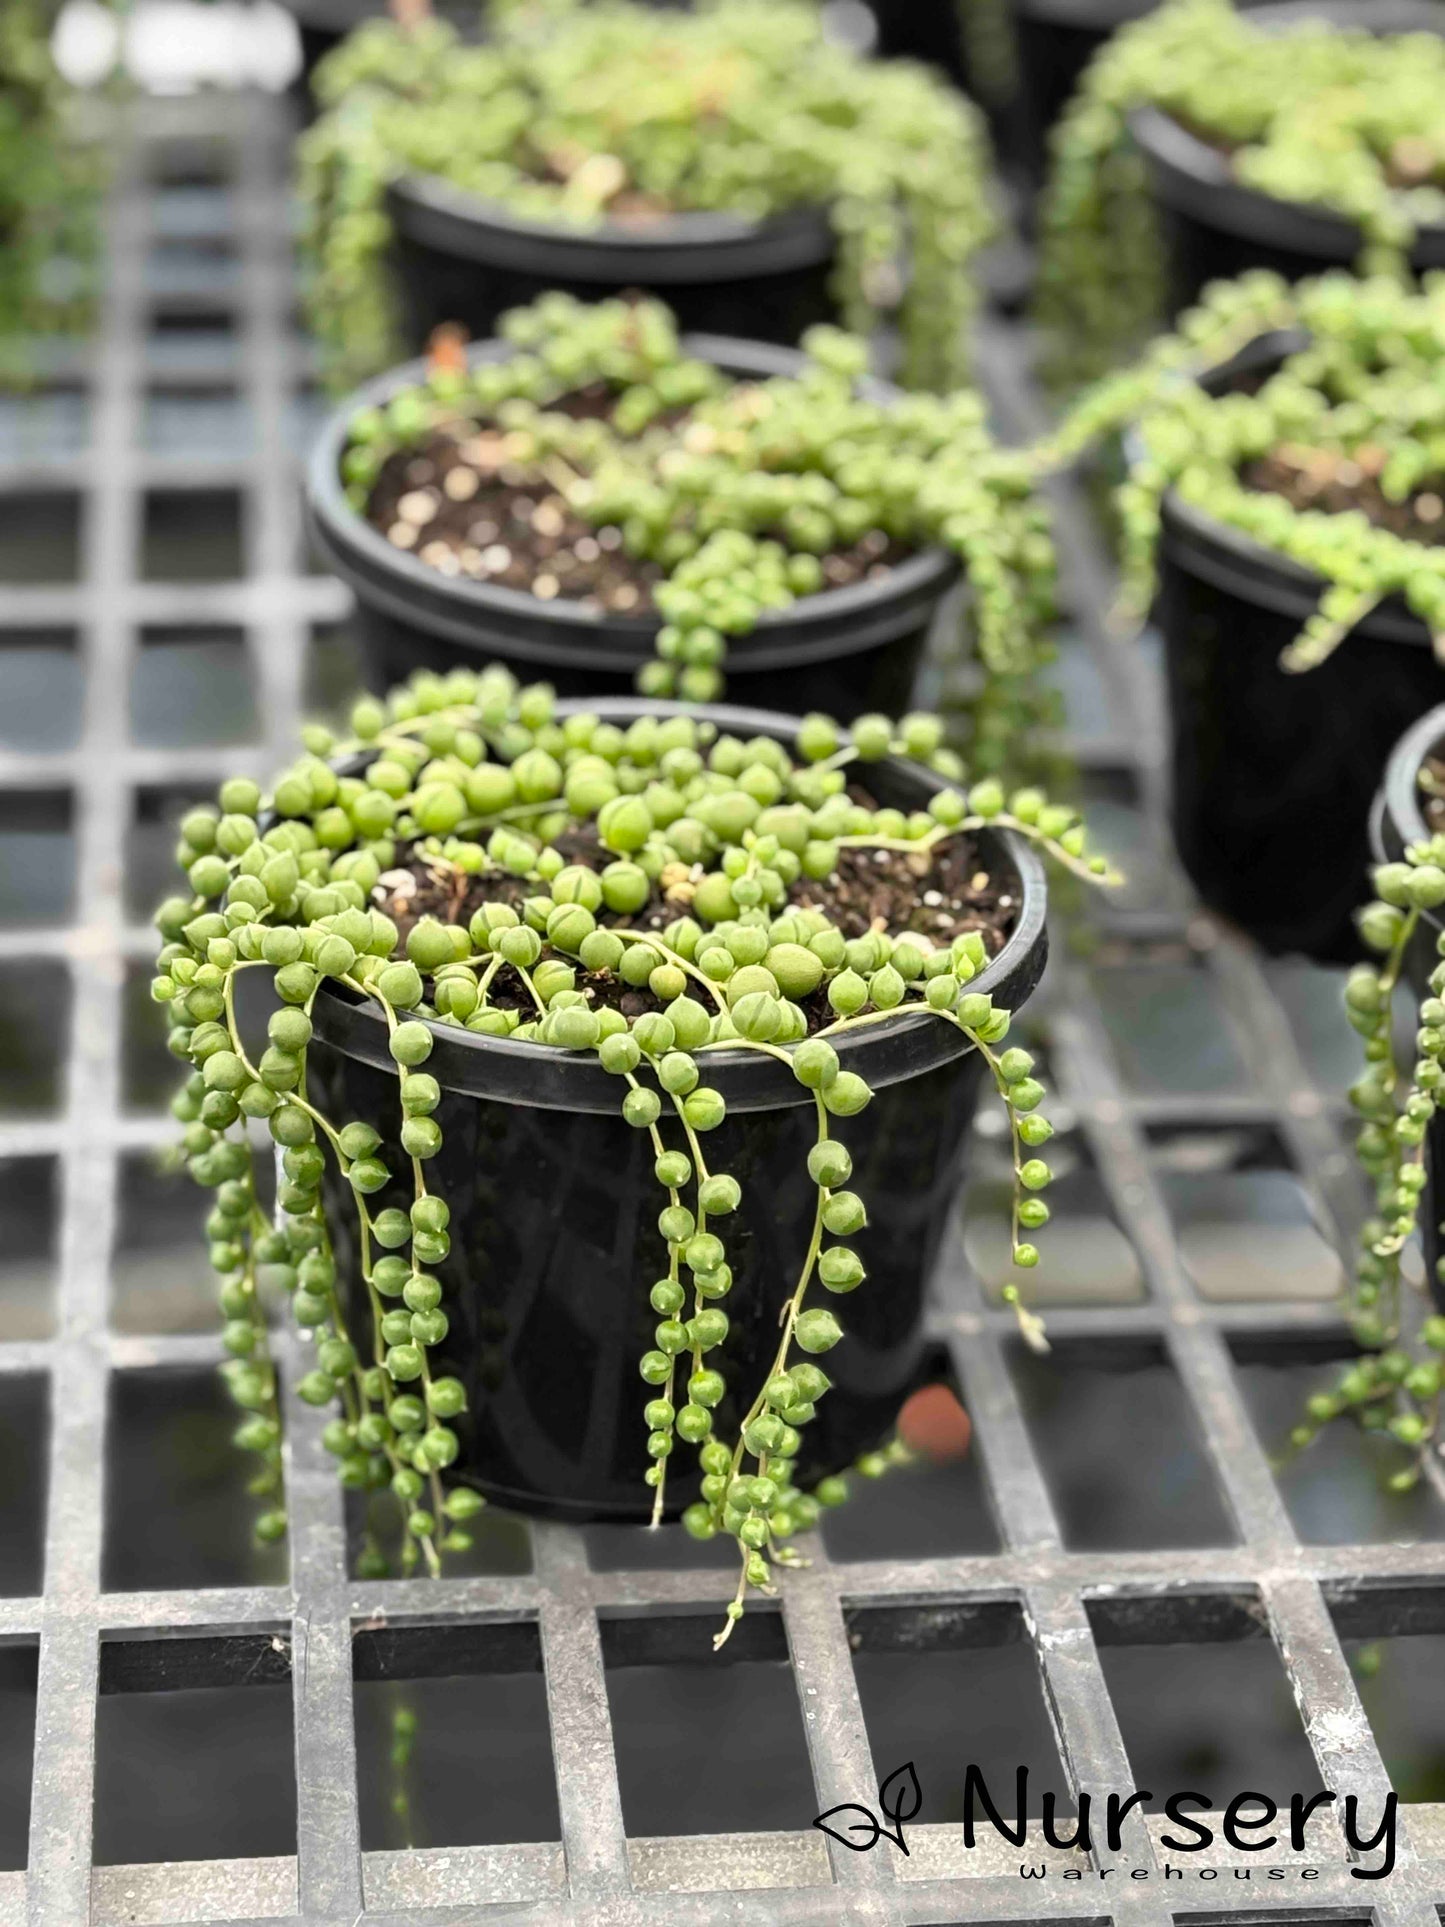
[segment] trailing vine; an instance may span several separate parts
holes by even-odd
[[[1294,1447],[1304,1449],[1330,1422],[1348,1416],[1367,1430],[1384,1432],[1410,1451],[1410,1462],[1389,1476],[1390,1490],[1407,1491],[1418,1482],[1426,1454],[1437,1447],[1445,1369],[1445,1316],[1427,1315],[1412,1329],[1403,1265],[1405,1253],[1417,1231],[1427,1178],[1424,1146],[1445,1085],[1445,935],[1437,937],[1427,994],[1414,1010],[1413,1061],[1401,1059],[1395,1019],[1402,983],[1414,1003],[1406,978],[1407,958],[1428,936],[1421,917],[1445,904],[1445,837],[1437,835],[1407,848],[1401,861],[1376,866],[1371,879],[1378,898],[1360,914],[1359,931],[1380,962],[1359,964],[1349,972],[1344,997],[1347,1019],[1363,1041],[1364,1069],[1348,1094],[1359,1121],[1355,1152],[1374,1193],[1375,1210],[1362,1226],[1350,1307],[1353,1332],[1365,1350],[1340,1374],[1333,1388],[1314,1395],[1292,1437]]]
[[[37,339],[77,325],[85,316],[89,293],[86,261],[93,250],[97,168],[94,147],[79,139],[71,110],[72,96],[55,67],[50,50],[51,11],[39,0],[9,0],[0,13],[0,302],[0,386],[22,381],[33,375],[33,349]]]
[[[1292,286],[1262,271],[1215,287],[1174,333],[1157,341],[1137,366],[1088,389],[1035,457],[1041,470],[1072,460],[1099,438],[1130,425],[1135,435],[1127,473],[1115,496],[1122,533],[1124,602],[1129,614],[1141,616],[1151,602],[1162,501],[1166,493],[1324,580],[1319,604],[1281,659],[1286,670],[1305,671],[1322,662],[1381,601],[1396,596],[1432,631],[1437,653],[1445,657],[1445,547],[1432,531],[1437,517],[1445,529],[1445,395],[1437,376],[1445,350],[1445,284],[1433,277],[1416,290],[1382,276],[1360,281],[1340,271]],[[1308,337],[1261,377],[1212,395],[1197,379],[1276,329]],[[1336,488],[1357,506],[1339,510],[1305,505]]]
[[[1002,111],[1014,100],[1019,84],[1017,45],[1012,10],[1007,0],[955,0],[966,74],[972,91],[991,111]]]
[[[583,231],[609,220],[637,223],[692,210],[723,210],[754,220],[810,206],[829,211],[838,245],[835,291],[846,324],[861,331],[896,309],[908,384],[946,389],[964,374],[967,326],[977,304],[971,261],[996,228],[989,196],[987,138],[975,108],[924,70],[907,63],[871,63],[823,38],[817,9],[803,0],[724,0],[690,11],[651,7],[638,0],[535,0],[534,5],[495,8],[484,44],[464,44],[450,25],[433,18],[365,23],[319,67],[314,83],[323,110],[299,148],[310,321],[341,384],[396,360],[399,346],[386,260],[390,237],[384,190],[403,174],[432,175],[515,214]]]
[[[1435,33],[1382,34],[1311,20],[1265,29],[1226,0],[1165,0],[1165,5],[1120,29],[1094,58],[1053,135],[1053,167],[1042,206],[1038,315],[1053,333],[1053,373],[1068,381],[1097,373],[1126,357],[1160,321],[1165,290],[1160,242],[1143,160],[1129,137],[1128,115],[1147,103],[1224,150],[1238,182],[1282,201],[1326,209],[1358,225],[1362,235],[1361,272],[1402,272],[1419,224],[1445,220],[1445,147],[1440,138],[1439,102],[1445,83],[1445,40]]]
[[[978,928],[945,943],[876,928],[850,940],[795,887],[828,879],[851,850],[927,854],[981,828],[1012,828],[1081,876],[1111,880],[1073,812],[987,777],[967,787],[935,717],[861,718],[848,736],[819,715],[800,724],[795,755],[771,739],[740,740],[685,712],[619,727],[587,715],[555,716],[551,692],[492,670],[419,676],[386,699],[359,702],[349,743],[309,729],[306,754],[266,793],[242,777],[184,819],[178,856],[187,886],[156,913],[163,940],[152,992],[170,1016],[172,1051],[192,1068],[175,1104],[191,1175],[217,1192],[207,1234],[221,1292],[232,1394],[248,1414],[237,1438],[261,1457],[262,1537],[283,1533],[279,1418],[264,1303],[279,1294],[316,1350],[298,1394],[332,1413],[323,1435],[348,1488],[395,1492],[405,1508],[404,1571],[464,1546],[479,1495],[443,1478],[458,1457],[464,1386],[431,1363],[449,1328],[437,1268],[448,1258],[450,1207],[430,1182],[442,1088],[425,1064],[448,1027],[592,1055],[616,1081],[621,1117],[652,1140],[668,1273],[639,1283],[659,1321],[640,1368],[654,1518],[661,1517],[674,1453],[697,1455],[702,1495],[683,1515],[690,1533],[736,1540],[741,1568],[723,1637],[748,1595],[797,1557],[788,1540],[844,1491],[835,1480],[801,1492],[792,1476],[802,1432],[830,1387],[822,1360],[842,1335],[831,1301],[863,1283],[863,1265],[848,1240],[867,1218],[840,1129],[873,1095],[834,1047],[863,1028],[924,1011],[979,1051],[1009,1118],[1014,1162],[1013,1263],[1036,1265],[1035,1232],[1047,1221],[1044,1094],[1028,1051],[1007,1043],[1010,1013],[970,986],[989,958]],[[796,1277],[781,1282],[777,1354],[759,1384],[737,1388],[744,1415],[734,1437],[716,1435],[731,1287],[728,1228],[742,1191],[707,1148],[727,1106],[706,1072],[716,1050],[758,1052],[786,1065],[816,1106],[816,1137],[807,1159],[816,1194],[808,1251]],[[401,1110],[395,1142],[364,1120],[327,1117],[307,1088],[317,997],[367,1000],[384,1016]],[[421,915],[406,933],[375,904],[379,878],[410,858],[485,882],[485,897],[464,926]],[[865,804],[848,785],[890,753],[919,759],[941,779],[926,808],[908,812]],[[321,1184],[329,1166],[343,1180],[354,1211],[359,1277],[340,1278]],[[264,970],[279,1001],[259,1051],[237,1023],[236,982]],[[274,1226],[258,1210],[250,1127],[263,1122],[283,1168]],[[592,991],[609,981],[648,990],[651,1007],[630,1018]],[[558,840],[583,825],[598,839],[599,865],[565,858]],[[366,1571],[387,1569],[381,1550],[368,1547]]]
[[[864,539],[911,551],[937,542],[959,557],[971,591],[966,612],[986,684],[971,709],[970,759],[980,771],[1006,763],[1051,644],[1045,630],[1054,610],[1055,564],[1049,508],[1034,486],[1029,456],[994,442],[979,394],[964,388],[944,397],[869,393],[864,343],[833,328],[816,328],[805,339],[806,364],[797,375],[739,382],[682,353],[670,311],[657,302],[583,304],[557,293],[504,318],[503,333],[516,350],[504,360],[471,362],[449,351],[433,354],[425,381],[352,416],[340,470],[352,508],[368,514],[379,477],[392,457],[442,441],[466,451],[481,428],[505,431],[507,462],[589,524],[617,532],[628,555],[666,571],[652,598],[664,621],[639,685],[645,693],[712,701],[723,691],[728,638],[749,632],[762,614],[827,588],[829,554]],[[448,573],[487,580],[488,558],[480,547],[432,545],[403,523],[388,530],[393,542]],[[569,414],[555,404],[599,382],[611,392],[610,413]]]

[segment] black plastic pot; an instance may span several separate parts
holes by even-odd
[[[1370,803],[1394,743],[1412,721],[1445,697],[1445,673],[1436,660],[1426,627],[1396,599],[1379,606],[1322,665],[1302,673],[1286,673],[1278,660],[1319,600],[1321,579],[1169,494],[1162,503],[1156,618],[1164,637],[1171,729],[1173,830],[1181,861],[1205,902],[1274,953],[1298,952],[1322,962],[1348,961],[1360,955],[1351,915],[1365,897]],[[1219,393],[1243,373],[1267,373],[1301,337],[1265,336],[1204,383]]]
[[[379,403],[424,376],[421,363],[392,371],[355,393],[331,419],[314,447],[308,475],[308,509],[313,539],[323,558],[354,589],[372,686],[386,688],[423,666],[439,669],[501,661],[525,679],[546,679],[562,694],[628,694],[638,668],[652,657],[658,619],[604,614],[561,599],[546,603],[520,592],[462,578],[449,578],[395,547],[349,506],[338,477],[348,424],[358,407]],[[931,620],[958,567],[946,551],[930,549],[906,560],[884,580],[868,581],[807,598],[760,620],[753,632],[731,640],[726,671],[730,694],[782,711],[820,709],[845,721],[872,709],[895,715],[908,707]],[[697,336],[684,338],[685,350],[741,377],[791,374],[803,364],[797,353],[756,343]],[[494,340],[472,350],[473,363],[506,357],[511,346]],[[880,397],[894,392],[876,383]]]
[[[1445,750],[1445,708],[1444,704],[1421,717],[1401,738],[1390,756],[1371,814],[1370,853],[1372,862],[1400,861],[1407,846],[1427,839],[1430,834],[1419,803],[1418,774],[1428,756]],[[1445,1120],[1438,1113],[1428,1127],[1426,1145],[1427,1184],[1420,1211],[1421,1239],[1426,1281],[1437,1308],[1445,1312],[1445,1282],[1438,1271],[1445,1249],[1441,1220],[1445,1213]],[[1413,996],[1421,1002],[1431,994],[1427,980],[1442,959],[1436,943],[1445,930],[1445,921],[1438,910],[1422,912],[1417,933],[1406,956],[1405,976]]]
[[[1153,198],[1160,214],[1168,258],[1170,303],[1174,314],[1195,303],[1206,283],[1257,268],[1269,268],[1292,280],[1355,263],[1364,242],[1355,224],[1326,210],[1277,199],[1236,182],[1224,154],[1153,106],[1139,108],[1130,117],[1131,131],[1146,160]],[[1250,7],[1250,19],[1263,27],[1322,19],[1342,27],[1366,28],[1380,34],[1420,31],[1445,32],[1445,11],[1433,0],[1283,0],[1278,4]],[[1416,271],[1445,266],[1445,225],[1433,224],[1421,228],[1410,259]]]
[[[621,1121],[618,1084],[588,1056],[443,1029],[426,1068],[441,1081],[444,1148],[427,1171],[451,1208],[452,1255],[438,1269],[451,1329],[440,1359],[469,1389],[458,1474],[490,1497],[520,1510],[577,1520],[643,1521],[649,1512],[639,1356],[653,1344],[647,1285],[667,1270],[650,1138]],[[799,1477],[806,1482],[844,1467],[888,1433],[902,1401],[921,1379],[925,1293],[948,1218],[962,1192],[961,1167],[984,1067],[951,1026],[917,1013],[838,1041],[839,1058],[865,1076],[877,1094],[863,1114],[839,1122],[872,1223],[853,1241],[870,1275],[840,1309],[847,1335],[825,1361],[834,1385],[808,1429]],[[813,1101],[782,1065],[747,1052],[707,1053],[707,1079],[727,1097],[727,1121],[705,1140],[711,1167],[737,1176],[744,1202],[725,1230],[735,1277],[722,1365],[732,1390],[718,1413],[721,1431],[735,1425],[765,1375],[778,1343],[778,1310],[806,1255],[816,1195],[804,1161],[817,1132]],[[368,1119],[394,1144],[400,1123],[396,1076],[376,1009],[329,988],[317,999],[309,1064],[313,1093],[332,1119]],[[1010,834],[983,836],[983,861],[1005,864],[1019,877],[1020,915],[1012,938],[976,984],[1008,1008],[1021,1006],[1040,978],[1047,951],[1044,873],[1031,850]],[[869,781],[882,801],[915,808],[939,783],[919,767],[893,759],[870,766]],[[706,713],[729,731],[794,739],[796,719],[722,706]],[[334,1177],[330,1211],[343,1276],[357,1277],[350,1193]],[[635,700],[561,706],[624,721],[640,713],[679,714],[676,706]],[[686,1453],[667,1484],[671,1515],[697,1496]],[[406,1202],[404,1182],[373,1202]]]
[[[387,209],[393,231],[392,266],[408,347],[420,351],[440,323],[459,323],[474,340],[491,337],[502,314],[557,289],[590,301],[634,289],[658,295],[672,307],[683,327],[792,345],[813,324],[839,318],[830,292],[836,241],[824,210],[800,209],[759,221],[714,211],[680,213],[642,227],[611,223],[592,229],[574,229],[516,216],[497,203],[485,202],[435,177],[406,177],[388,190]]]

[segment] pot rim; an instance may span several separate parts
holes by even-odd
[[[1182,499],[1171,485],[1160,502],[1160,549],[1169,548],[1173,560],[1199,579],[1251,603],[1303,622],[1329,585],[1327,579],[1233,525]],[[1309,335],[1302,329],[1273,329],[1262,332],[1230,358],[1195,379],[1208,392],[1227,383],[1235,374],[1256,370],[1308,345]],[[1428,627],[1396,596],[1373,609],[1350,633],[1417,647],[1432,647]],[[1138,435],[1132,430],[1124,437],[1130,466],[1140,458]]]
[[[1384,820],[1388,816],[1404,845],[1428,840],[1431,834],[1419,805],[1417,777],[1426,757],[1439,744],[1445,741],[1445,703],[1429,710],[1406,731],[1392,750],[1376,801],[1377,806],[1370,836],[1380,862],[1389,860],[1394,853],[1387,850],[1383,835]]]
[[[408,214],[495,232],[509,238],[555,248],[587,248],[656,257],[677,250],[735,249],[739,244],[757,243],[785,257],[780,266],[819,265],[831,258],[837,246],[827,209],[805,204],[758,218],[723,209],[683,209],[634,225],[610,219],[584,225],[518,213],[499,200],[473,192],[433,173],[402,173],[389,184],[388,193],[401,199]]]
[[[340,479],[340,459],[352,417],[362,407],[382,405],[401,389],[421,384],[426,372],[424,356],[388,370],[352,392],[329,417],[313,446],[306,474],[307,507],[317,535],[330,560],[341,559],[366,572],[369,590],[379,575],[398,603],[409,589],[421,605],[399,610],[408,620],[426,622],[437,606],[444,622],[468,634],[488,619],[542,624],[576,648],[609,632],[645,651],[663,623],[660,615],[621,616],[560,598],[545,603],[527,592],[443,574],[396,547],[348,503]],[[940,596],[959,573],[957,559],[935,544],[906,557],[881,580],[868,580],[799,598],[782,610],[763,612],[747,637],[778,645],[791,629],[821,629],[930,592]],[[807,361],[801,351],[727,337],[690,332],[679,339],[684,353],[747,379],[796,374]],[[504,361],[517,351],[511,342],[498,338],[471,346],[468,367]],[[867,376],[863,392],[885,403],[903,397],[893,385]]]
[[[436,1041],[427,1065],[446,1088],[528,1107],[612,1114],[619,1109],[619,1080],[603,1070],[593,1055],[537,1043],[498,1038],[425,1019]],[[1004,993],[999,1002],[1018,1009],[1037,985],[1047,957],[1047,886],[1042,862],[1027,840],[1008,830],[983,830],[1016,871],[1021,899],[1015,924],[1001,951],[973,981],[969,989]],[[927,1012],[908,1012],[833,1041],[843,1068],[865,1067],[866,1080],[876,1089],[901,1082],[962,1056],[974,1048],[957,1029]],[[616,722],[684,715],[714,722],[730,733],[794,742],[802,719],[767,710],[729,705],[697,706],[637,697],[572,698],[556,704],[557,717],[582,714]],[[709,1081],[718,1084],[732,1110],[746,1112],[808,1104],[814,1099],[775,1058],[750,1051],[713,1047],[703,1049]],[[312,1014],[319,1042],[392,1072],[385,1018],[371,999],[339,990],[324,978]],[[947,786],[944,779],[905,758],[888,757],[883,765],[916,777],[924,794]]]

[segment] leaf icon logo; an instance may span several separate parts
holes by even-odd
[[[889,1839],[907,1858],[909,1851],[904,1836],[904,1826],[915,1819],[922,1807],[922,1792],[914,1764],[910,1761],[887,1776],[878,1789],[878,1800],[882,1821],[866,1806],[856,1803],[843,1803],[816,1817],[811,1824],[851,1851],[869,1852],[881,1838]],[[851,1815],[844,1825],[828,1824]]]

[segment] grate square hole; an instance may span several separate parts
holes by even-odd
[[[286,1856],[296,1852],[294,1733],[289,1655],[281,1640],[263,1635],[102,1643],[97,1704],[93,1859],[100,1866]]]
[[[1274,962],[1266,967],[1269,983],[1286,1015],[1307,1071],[1324,1090],[1341,1093],[1360,1073],[1360,1041],[1343,1018],[1343,995],[1346,970],[1329,969],[1293,959]]]
[[[966,1768],[976,1765],[1001,1816],[1015,1819],[1019,1767],[1027,1768],[1028,1818],[1041,1815],[1043,1793],[1053,1791],[1058,1814],[1072,1814],[1074,1807],[1046,1709],[1041,1680],[1018,1606],[1007,1603],[865,1609],[848,1615],[854,1672],[878,1783],[911,1759],[923,1797],[918,1824],[957,1824],[963,1819]],[[872,1805],[875,1787],[852,1796]]]
[[[1361,1700],[1392,1785],[1403,1803],[1445,1805],[1445,1633],[1435,1632],[1350,1640],[1344,1644]]]
[[[307,711],[333,720],[345,717],[354,701],[367,687],[365,660],[360,640],[350,623],[318,624],[311,629],[307,651],[303,700]]]
[[[131,735],[136,743],[149,747],[188,747],[206,744],[231,744],[254,740],[261,731],[253,673],[243,631],[238,629],[199,626],[143,629],[132,672],[130,695]]]
[[[145,495],[140,564],[142,577],[149,581],[206,582],[238,579],[244,572],[240,495],[232,490],[156,490]]]
[[[1081,632],[1067,630],[1059,636],[1057,657],[1044,673],[1043,680],[1062,697],[1068,729],[1073,738],[1107,738],[1117,733],[1117,697],[1096,651]],[[1099,847],[1111,847],[1101,841]]]
[[[224,185],[196,182],[160,187],[151,199],[151,226],[156,236],[169,240],[194,240],[227,235],[234,230],[236,219],[234,199]]]
[[[975,1129],[973,1154],[963,1200],[964,1251],[969,1263],[988,1296],[998,1303],[1005,1286],[1016,1285],[1028,1303],[1043,1306],[1103,1305],[1141,1302],[1148,1294],[1141,1263],[1119,1222],[1083,1132],[1060,1130],[1048,1146],[1048,1161],[1054,1177],[1046,1192],[1051,1218],[1044,1238],[1045,1261],[1035,1272],[1022,1272],[1011,1263],[1012,1162],[1002,1129]],[[1002,1127],[1004,1121],[987,1111],[978,1122]]]
[[[224,188],[232,178],[233,154],[229,144],[221,137],[177,134],[160,138],[146,149],[149,178],[158,190]]]
[[[72,990],[68,971],[58,965],[39,973],[31,962],[0,962],[0,1061],[6,1068],[0,1084],[0,1114],[41,1114],[54,1112],[60,1107],[64,1056],[68,1046]]]
[[[0,926],[23,927],[64,923],[72,913],[77,855],[72,825],[72,797],[68,791],[0,791]]]
[[[232,298],[239,282],[239,265],[233,244],[224,237],[194,235],[161,236],[152,241],[145,264],[145,287],[152,299],[176,303],[208,304]]]
[[[56,584],[78,580],[81,514],[79,497],[69,492],[26,491],[23,495],[7,494],[0,517],[0,584]]]
[[[788,1664],[781,1619],[753,1608],[717,1656],[711,1638],[722,1621],[722,1597],[711,1614],[672,1620],[604,1620],[600,1630],[626,1832],[633,1837],[807,1829],[818,1810],[795,1683]]]
[[[38,1647],[28,1644],[0,1646],[0,1869],[8,1871],[22,1870],[27,1863],[37,1691]]]
[[[402,1631],[358,1631],[353,1643],[356,1752],[363,1851],[559,1840],[561,1830],[538,1630],[530,1622],[487,1626],[455,1624]],[[397,1713],[412,1714],[416,1729],[409,1759],[399,1766],[392,1758]]]
[[[1363,1433],[1348,1418],[1331,1422],[1303,1452],[1290,1448],[1290,1432],[1303,1419],[1309,1395],[1331,1390],[1355,1349],[1342,1332],[1333,1350],[1335,1364],[1303,1362],[1301,1340],[1283,1335],[1253,1342],[1233,1341],[1238,1381],[1262,1445],[1270,1456],[1278,1486],[1299,1537],[1311,1544],[1405,1543],[1445,1538],[1445,1504],[1424,1480],[1404,1494],[1387,1490],[1387,1478],[1411,1463],[1407,1451],[1380,1433]]]
[[[286,414],[285,431],[288,445],[298,462],[306,462],[333,405],[325,390],[313,383],[296,388],[290,399]]]
[[[28,1373],[0,1375],[0,1596],[28,1597],[40,1594],[44,1564],[44,1514],[47,1478],[46,1453],[50,1406],[49,1387],[46,1377]]]
[[[180,888],[183,880],[175,861],[180,819],[194,804],[213,800],[213,794],[202,788],[189,789],[157,787],[137,790],[133,796],[131,821],[127,832],[125,856],[125,908],[128,917],[137,922],[148,922],[160,901]]]
[[[74,632],[65,630],[0,630],[0,685],[5,695],[0,707],[0,745],[30,753],[62,751],[74,747],[81,734],[84,676]]]
[[[167,1046],[168,1025],[165,1008],[152,1000],[149,988],[154,972],[148,964],[134,964],[126,970],[123,994],[121,1057],[122,1103],[128,1111],[150,1113],[164,1111],[185,1077],[188,1067],[172,1056]]]
[[[913,1463],[889,1470],[880,1478],[866,1478],[854,1470],[847,1475],[849,1498],[841,1507],[824,1509],[820,1523],[829,1558],[844,1562],[995,1553],[1002,1545],[978,1457],[969,1440],[953,1434],[949,1421],[957,1416],[948,1403],[958,1395],[944,1358],[932,1359],[911,1418],[922,1434],[915,1442],[919,1455]],[[929,1409],[938,1415],[942,1398],[942,1418],[929,1423]]]
[[[1164,1641],[1155,1644],[1148,1626],[1149,1607],[1129,1601],[1122,1625],[1111,1626],[1112,1604],[1086,1602],[1100,1644],[1099,1659],[1138,1789],[1150,1791],[1147,1811],[1161,1811],[1168,1794],[1189,1789],[1208,1796],[1210,1812],[1220,1812],[1241,1791],[1261,1792],[1287,1810],[1292,1795],[1320,1791],[1321,1781],[1279,1655],[1254,1614],[1242,1609],[1215,1624],[1202,1623],[1197,1642],[1189,1642],[1179,1633],[1177,1604],[1169,1606],[1170,1624],[1157,1627]],[[1335,1851],[1329,1817],[1316,1812],[1305,1837],[1322,1854]]]
[[[49,461],[77,454],[86,446],[89,435],[90,410],[86,390],[74,385],[43,385],[19,394],[0,394],[0,460],[8,462]]]
[[[1131,770],[1095,769],[1083,772],[1078,791],[1078,803],[1089,825],[1091,842],[1108,855],[1125,880],[1118,886],[1091,898],[1091,907],[1096,914],[1118,909],[1155,912],[1180,906],[1185,899],[1178,876],[1167,859],[1159,826],[1146,810],[1138,779]]]
[[[1253,1081],[1231,1029],[1218,989],[1206,967],[1181,946],[1159,945],[1143,956],[1136,947],[1112,946],[1101,951],[1090,973],[1108,1035],[1124,1080],[1131,1091],[1146,1095],[1210,1095],[1248,1091]]]
[[[287,1562],[283,1546],[255,1544],[251,1524],[264,1503],[246,1490],[258,1462],[231,1443],[241,1416],[214,1369],[162,1367],[113,1373],[110,1381],[105,1448],[106,1480],[102,1583],[108,1592],[284,1583]]]
[[[1078,1551],[1234,1544],[1237,1537],[1200,1444],[1184,1390],[1160,1349],[1151,1342],[1099,1341],[1087,1343],[1060,1341],[1042,1357],[1012,1344],[1007,1355],[1027,1424],[1051,1493],[1066,1546]]]
[[[1151,1141],[1152,1160],[1176,1231],[1181,1263],[1202,1297],[1215,1302],[1255,1302],[1273,1300],[1332,1302],[1346,1285],[1340,1257],[1322,1231],[1309,1196],[1276,1135],[1270,1129],[1243,1127],[1236,1129],[1160,1132]]]
[[[55,1325],[54,1299],[57,1227],[60,1199],[59,1166],[54,1158],[30,1156],[0,1160],[0,1322],[8,1341],[42,1339],[52,1336]]]
[[[146,396],[141,425],[142,443],[151,453],[240,459],[252,451],[254,439],[251,420],[237,391],[229,386],[153,386]]]
[[[119,1162],[117,1230],[111,1265],[112,1322],[117,1330],[129,1333],[211,1332],[217,1329],[216,1281],[207,1263],[203,1224],[211,1205],[211,1194],[182,1174],[163,1168],[158,1158],[144,1153],[125,1154]]]
[[[240,343],[234,320],[229,314],[183,313],[154,315],[146,346],[147,367],[157,375],[173,379],[206,377],[235,379],[240,369]]]

